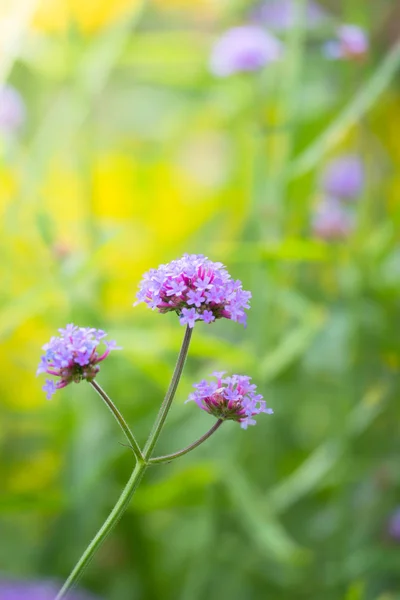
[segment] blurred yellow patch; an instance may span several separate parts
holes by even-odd
[[[41,318],[28,318],[18,328],[14,329],[11,336],[6,339],[2,339],[0,347],[0,360],[3,366],[2,371],[2,382],[4,389],[13,390],[11,393],[2,395],[0,402],[4,405],[17,409],[33,410],[47,402],[42,389],[43,381],[36,377],[36,371],[42,350],[43,344],[47,342],[54,333],[50,325],[46,325]]]
[[[60,459],[52,450],[44,450],[39,453],[29,457],[29,462],[17,466],[12,472],[8,481],[8,487],[10,492],[18,494],[24,494],[34,492],[35,494],[40,490],[44,490],[52,486],[55,479],[60,469]]]
[[[93,33],[98,31],[117,20],[128,16],[141,7],[143,0],[40,0],[38,7],[33,20],[33,26],[37,29],[48,32],[56,32],[65,31],[72,25],[76,26],[85,33]]]

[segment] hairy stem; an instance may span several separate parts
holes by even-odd
[[[174,371],[171,382],[158,414],[154,425],[144,448],[144,453],[145,460],[149,460],[159,437],[169,411],[177,389],[187,356],[193,330],[187,326],[181,348]]]
[[[60,600],[66,597],[67,593],[74,587],[80,578],[84,570],[87,566],[100,546],[108,535],[118,522],[129,505],[130,501],[140,482],[147,467],[147,464],[143,462],[137,462],[133,472],[130,478],[118,500],[110,514],[79,560],[61,589],[55,600]]]
[[[144,462],[144,458],[141,450],[135,438],[123,416],[110,398],[97,382],[94,380],[90,382],[92,386],[101,397],[104,401],[110,410],[120,426],[123,431],[136,458],[138,462]]]
[[[77,583],[96,552],[123,515],[149,464],[149,459],[161,432],[177,389],[189,348],[192,330],[187,327],[182,345],[169,388],[163,402],[143,453],[140,450],[128,426],[122,416],[107,395],[97,383],[92,382],[93,386],[106,403],[118,421],[129,441],[132,448],[136,448],[137,453],[137,462],[130,478],[109,516],[84,552],[60,591],[55,600],[65,599],[67,594]]]
[[[224,421],[222,419],[218,419],[211,429],[208,431],[196,441],[179,451],[171,454],[154,458],[150,458],[148,462],[150,465],[154,464],[158,464],[168,462],[184,455],[201,445],[204,442],[221,426]]]

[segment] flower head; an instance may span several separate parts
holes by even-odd
[[[343,206],[339,200],[335,198],[327,197],[317,207],[313,218],[312,225],[315,236],[328,240],[334,240],[346,238],[351,233],[354,228],[354,221],[352,217]]]
[[[266,65],[279,59],[282,53],[282,45],[276,38],[269,34],[261,28],[254,25],[247,25],[233,28],[224,33],[217,41],[212,50],[210,61],[210,69],[213,74],[219,77],[226,77],[238,72],[257,71]]]
[[[200,408],[219,419],[226,420],[232,420],[240,423],[243,429],[247,429],[248,425],[255,425],[256,421],[253,417],[261,413],[272,414],[273,410],[267,407],[262,395],[256,393],[256,385],[250,383],[251,377],[240,375],[233,375],[230,377],[223,377],[225,372],[217,372],[212,374],[217,381],[209,381],[203,380],[199,383],[192,386],[197,390],[190,395],[188,401],[195,401]]]
[[[104,331],[91,328],[78,327],[72,324],[68,324],[65,329],[59,329],[60,335],[51,339],[49,343],[43,346],[45,353],[41,358],[38,369],[36,374],[45,373],[57,377],[57,382],[51,379],[47,379],[43,389],[46,393],[48,400],[58,390],[73,382],[77,383],[83,380],[92,381],[100,370],[99,363],[104,360],[113,349],[119,349],[113,341],[108,342],[102,341],[107,335]],[[99,356],[97,348],[100,343],[104,343],[105,349]]]
[[[1,600],[54,600],[60,587],[55,583],[50,581],[30,581],[32,582],[13,580],[0,580],[0,596]],[[97,596],[96,597],[86,592],[74,591],[67,595],[67,600],[99,600]]]
[[[322,186],[324,190],[328,195],[344,199],[355,199],[362,191],[364,183],[364,169],[362,161],[357,155],[350,154],[348,155],[343,155],[331,161],[327,166],[324,172],[322,180]]]
[[[296,20],[297,13],[296,8],[296,0],[265,0],[254,10],[254,19],[268,27],[280,31],[288,30],[297,25]],[[309,0],[306,4],[304,18],[304,27],[311,28],[318,26],[325,20],[327,16],[324,10],[315,2]]]
[[[334,60],[337,59],[348,59],[356,60],[364,58],[368,52],[369,46],[369,41],[366,32],[360,27],[356,25],[344,24],[337,28],[337,39],[328,41],[324,46],[324,52],[327,58]]]
[[[221,318],[226,318],[246,325],[245,309],[249,309],[250,292],[242,289],[242,283],[238,280],[233,280],[230,276],[222,263],[211,261],[203,255],[190,255],[186,254],[181,258],[173,261],[156,269],[152,269],[145,274],[140,285],[140,290],[137,295],[138,303],[144,302],[154,310],[157,309],[159,313],[175,312],[179,315],[181,324],[193,328],[196,320],[200,320],[209,323]]]
[[[21,96],[17,90],[11,86],[5,85],[0,88],[0,131],[8,135],[16,131],[23,123],[25,119],[25,106]]]

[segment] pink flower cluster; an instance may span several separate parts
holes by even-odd
[[[82,380],[92,381],[100,370],[99,363],[103,361],[113,349],[119,349],[114,341],[104,341],[105,349],[99,356],[97,347],[107,335],[104,331],[91,328],[78,327],[70,323],[64,329],[59,329],[60,336],[52,337],[49,343],[43,346],[45,353],[41,358],[38,369],[36,374],[45,373],[58,378],[57,384],[53,379],[47,379],[43,388],[49,400],[55,392],[73,382],[78,383]]]
[[[219,419],[226,420],[232,420],[240,423],[243,429],[247,429],[248,425],[255,425],[256,421],[253,417],[261,413],[272,414],[273,410],[267,407],[262,395],[256,393],[256,385],[250,383],[252,378],[242,375],[233,375],[230,377],[223,377],[226,372],[216,372],[212,374],[217,380],[211,382],[204,380],[193,386],[196,391],[190,394],[188,401],[195,401],[200,408]]]
[[[138,303],[145,302],[149,307],[162,313],[175,312],[179,315],[181,324],[193,328],[196,320],[201,320],[208,324],[220,318],[226,318],[246,325],[246,314],[244,310],[249,308],[250,292],[242,289],[242,283],[238,280],[233,280],[222,263],[211,261],[203,255],[192,255],[186,254],[181,258],[173,261],[156,269],[152,269],[145,274],[140,285],[140,290],[137,295]]]

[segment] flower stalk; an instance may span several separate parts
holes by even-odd
[[[177,452],[167,455],[149,459],[149,465],[171,462],[171,461],[184,455],[195,449],[208,439],[213,433],[217,431],[224,421],[223,419],[218,419],[211,429],[209,430],[202,436],[196,441],[189,445],[183,449]]]
[[[135,453],[137,461],[131,476],[118,500],[107,519],[84,552],[60,591],[55,600],[65,599],[67,594],[77,583],[96,552],[119,521],[129,505],[130,501],[150,463],[151,454],[161,433],[177,389],[187,356],[193,330],[187,326],[182,345],[169,387],[148,440],[142,453],[133,435],[121,414],[107,395],[98,384],[93,381],[91,383],[113,413],[129,441]]]
[[[112,413],[125,435],[129,443],[129,446],[132,450],[138,462],[145,462],[142,452],[137,442],[126,421],[120,412],[111,399],[101,387],[95,380],[89,382],[106,404]]]

